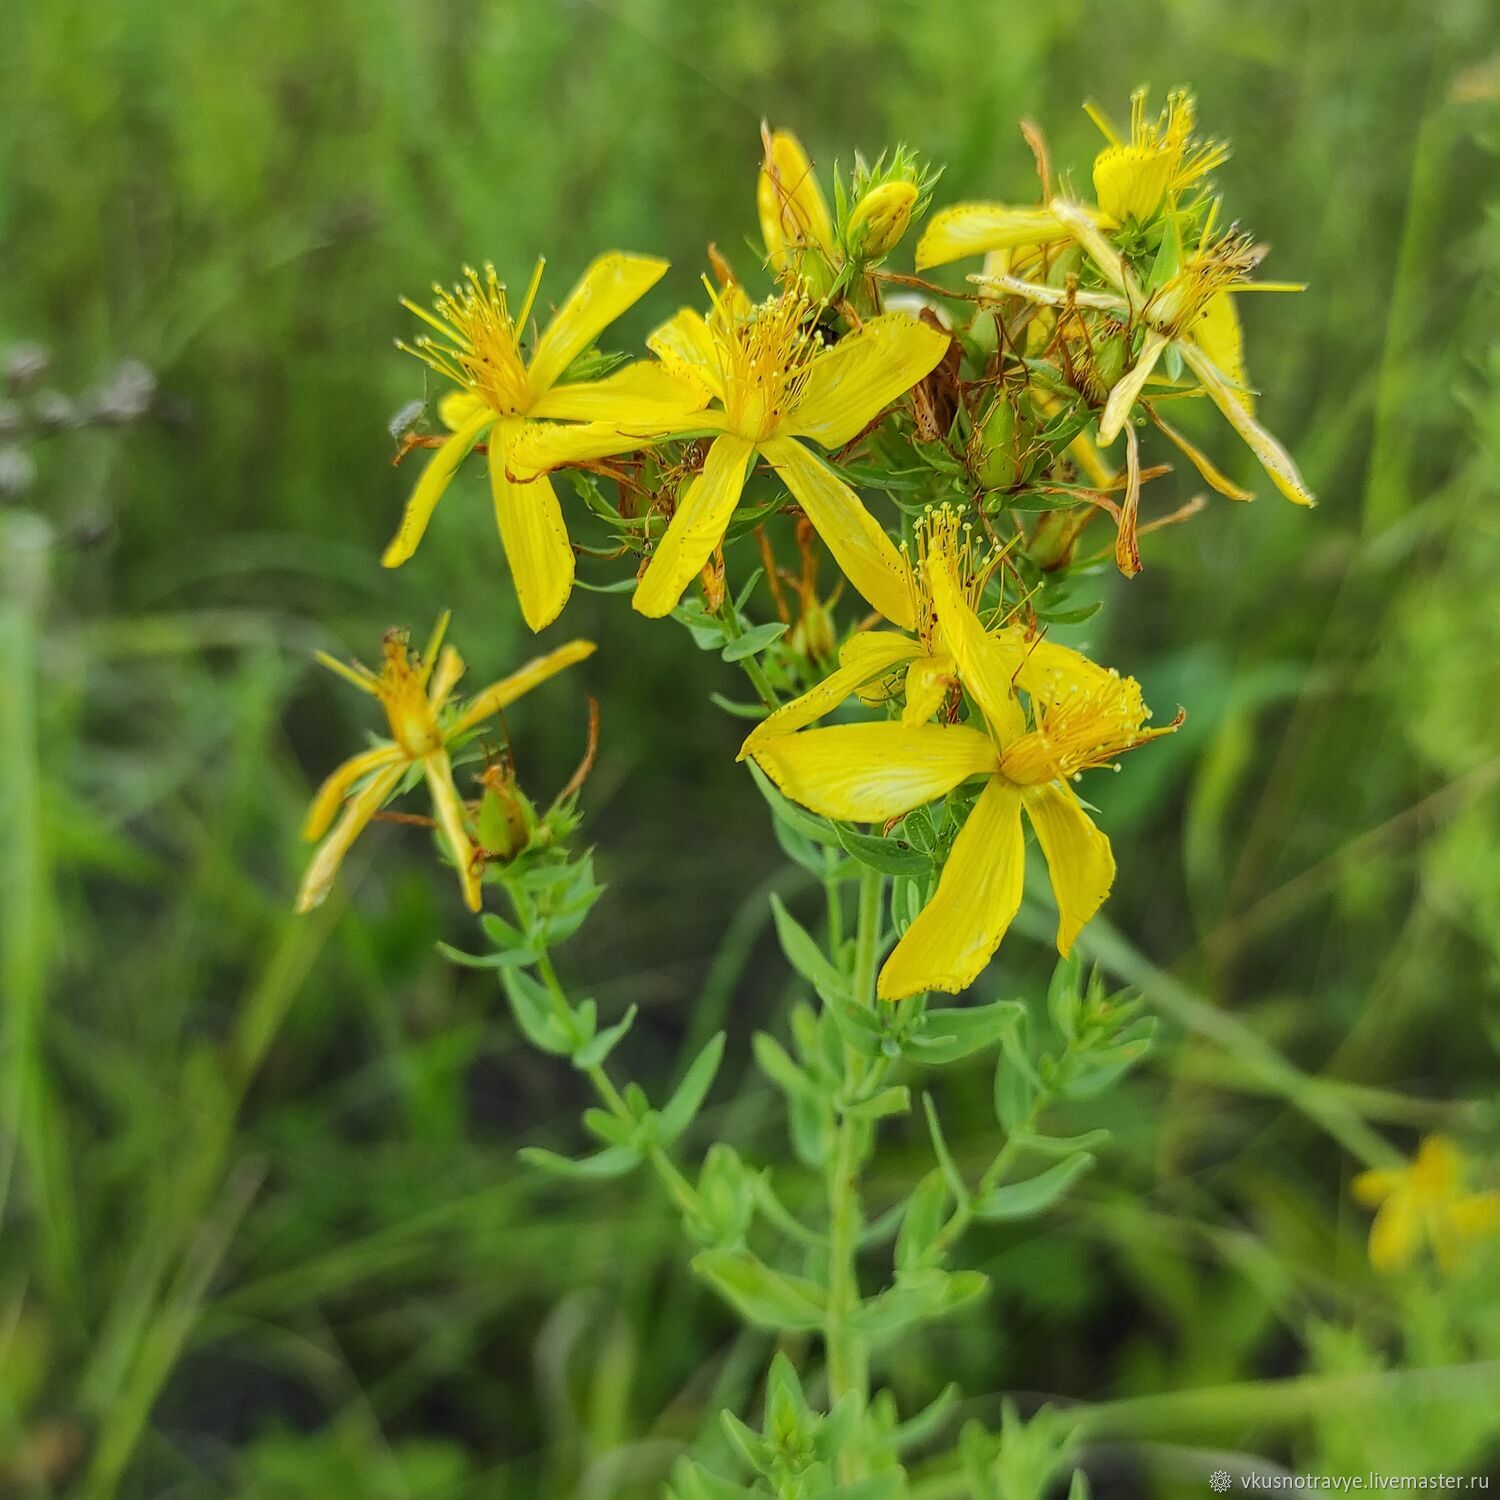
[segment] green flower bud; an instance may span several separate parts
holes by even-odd
[[[1002,389],[997,394],[989,411],[976,431],[973,448],[973,470],[980,483],[988,490],[1008,490],[1023,482],[1027,473],[1030,422],[1018,409],[1014,398]]]
[[[872,188],[858,200],[850,217],[847,232],[848,249],[852,257],[868,261],[881,259],[894,249],[908,228],[919,194],[917,186],[908,181],[890,180]]]

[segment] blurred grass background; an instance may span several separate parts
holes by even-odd
[[[1147,1398],[1094,1471],[1099,1493],[1202,1492],[1205,1444],[1320,1469],[1494,1466],[1500,1419],[1444,1388],[1334,1378],[1500,1358],[1495,1287],[1376,1283],[1329,1120],[1385,1131],[1402,1149],[1439,1127],[1494,1155],[1500,967],[1500,295],[1500,25],[1486,0],[1144,0],[1143,4],[563,3],[58,0],[8,15],[0,74],[0,346],[41,345],[52,367],[5,411],[12,430],[47,392],[96,392],[129,359],[156,378],[149,412],[76,426],[54,402],[45,435],[13,437],[2,532],[3,1052],[0,1081],[0,1494],[81,1497],[646,1497],[684,1443],[712,1452],[719,1404],[751,1402],[767,1341],[744,1333],[687,1276],[671,1216],[636,1184],[574,1194],[516,1168],[518,1143],[573,1147],[581,1090],[521,1046],[487,976],[452,971],[431,940],[467,936],[453,891],[410,830],[377,830],[323,912],[293,921],[297,823],[311,782],[360,740],[366,704],[308,667],[313,647],[371,656],[381,629],[450,607],[476,682],[528,651],[477,477],[460,482],[412,565],[392,576],[376,566],[411,475],[391,470],[387,418],[424,389],[396,300],[485,257],[517,273],[544,252],[553,297],[601,247],[669,255],[668,291],[621,322],[622,343],[693,288],[708,238],[748,267],[760,117],[797,129],[823,170],[902,139],[948,167],[936,201],[1032,194],[1018,117],[1036,118],[1081,185],[1098,139],[1078,105],[1094,96],[1119,117],[1137,83],[1195,85],[1206,129],[1235,143],[1220,179],[1234,214],[1276,248],[1269,274],[1312,283],[1303,297],[1246,299],[1251,374],[1323,502],[1315,513],[1217,502],[1191,526],[1153,538],[1142,578],[1113,584],[1087,639],[1190,722],[1105,790],[1122,875],[1098,951],[1167,1012],[1169,1044],[1108,1106],[1111,1163],[1064,1214],[968,1247],[997,1283],[982,1315],[904,1346],[882,1374],[912,1404],[957,1377],[987,1420],[1004,1390],[1082,1399]],[[577,594],[562,627],[607,643],[582,672],[603,701],[604,750],[585,802],[609,894],[568,959],[606,1014],[643,1005],[627,1062],[649,1087],[723,1020],[732,1045],[709,1125],[765,1161],[787,1155],[743,1044],[793,993],[765,932],[767,883],[797,894],[708,691],[737,692],[732,670],[607,598]],[[530,699],[514,724],[523,778],[544,794],[565,779],[585,736],[577,686]],[[1309,1075],[1289,1101],[1191,1018],[1230,1014]],[[1298,1376],[1308,1393],[1196,1423],[1172,1392]],[[995,1130],[982,1069],[944,1105],[952,1136],[980,1153]],[[996,993],[1034,993],[1050,961],[1017,937],[986,981]],[[926,1165],[914,1133],[870,1192],[893,1199]]]

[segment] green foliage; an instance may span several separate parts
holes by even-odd
[[[918,1495],[1031,1495],[1078,1463],[1049,1438],[995,1470],[1010,1424],[983,1392],[1041,1389],[1088,1402],[1089,1432],[1149,1454],[1153,1492],[1203,1495],[1208,1451],[1237,1471],[1265,1453],[1301,1470],[1478,1469],[1493,1462],[1495,1268],[1375,1278],[1344,1178],[1347,1143],[1452,1130],[1494,1160],[1497,919],[1495,649],[1500,381],[1496,360],[1495,114],[1483,71],[1500,43],[1488,5],[1009,7],[612,6],[123,4],[16,7],[0,69],[0,345],[47,340],[54,371],[0,397],[0,814],[4,828],[0,1012],[0,1492],[75,1497],[515,1496],[708,1497],[765,1493],[717,1417],[762,1411],[768,1348],[686,1269],[677,1221],[702,1245],[817,1281],[826,1159],[783,1145],[772,1091],[736,1063],[759,1029],[807,1076],[836,1039],[894,1074],[919,1092],[937,1140],[893,1114],[861,1231],[861,1274],[985,1271],[987,1297],[876,1352],[865,1452],[904,1466]],[[561,1054],[534,1054],[503,986],[512,970],[539,981],[532,915],[491,916],[477,939],[431,871],[423,833],[381,828],[325,911],[295,924],[293,830],[310,787],[356,740],[355,706],[315,699],[303,662],[428,613],[434,585],[476,631],[475,680],[524,656],[481,477],[462,479],[411,567],[377,580],[373,564],[413,472],[389,467],[383,420],[423,392],[388,341],[406,325],[396,303],[469,255],[519,265],[545,250],[562,285],[602,243],[671,255],[671,295],[690,298],[706,225],[747,266],[758,117],[796,126],[820,167],[899,138],[946,165],[944,199],[999,196],[1031,171],[1015,117],[1047,120],[1054,159],[1084,178],[1095,135],[1074,104],[1143,79],[1196,82],[1208,124],[1237,147],[1222,176],[1285,270],[1313,285],[1291,313],[1244,301],[1266,413],[1321,492],[1313,526],[1272,506],[1212,505],[1190,528],[1157,533],[1141,580],[1081,569],[1044,608],[1057,638],[1105,649],[1190,721],[1097,794],[1122,866],[1109,920],[1081,951],[1144,1004],[1118,1028],[1064,1022],[1032,1001],[1008,1049],[988,1028],[1046,989],[1053,915],[1037,901],[972,1005],[895,1008],[792,1025],[811,988],[775,958],[769,888],[832,964],[850,941],[815,916],[811,889],[866,867],[894,883],[902,920],[952,831],[909,819],[890,838],[779,810],[772,839],[731,756],[757,705],[723,661],[725,629],[700,618],[706,648],[623,619],[619,598],[574,597],[579,634],[613,633],[601,763],[582,799],[608,890],[570,941],[568,1007]],[[726,1076],[675,1144],[688,1190],[654,1195],[635,1147],[621,1179],[574,1184],[517,1161],[520,1143],[576,1157],[635,1127],[604,1107],[576,1129],[590,1068],[628,1066],[659,1101],[727,1023]],[[1094,1156],[1041,1219],[946,1226],[979,1192],[999,1144],[1006,1188]],[[581,716],[516,716],[514,750],[528,787],[556,788],[580,756]],[[136,424],[60,422],[52,390],[93,412],[127,356],[150,367],[157,395]],[[881,482],[898,510],[963,465],[937,443]],[[972,1479],[948,1461],[951,1377],[979,1404]],[[782,693],[800,682],[787,631],[749,658]],[[536,922],[552,944],[582,912],[538,887]],[[1069,408],[1016,445],[1022,470],[1083,415]],[[784,1336],[825,1419],[815,1335]],[[981,1044],[960,1057],[949,1022],[991,1009]],[[885,1469],[833,1493],[899,1494]],[[1183,502],[1200,487],[1182,460],[1162,491]],[[689,713],[712,691],[742,719]],[[583,588],[615,576],[583,555]]]

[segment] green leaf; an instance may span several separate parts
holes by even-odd
[[[908,1112],[910,1107],[910,1090],[904,1086],[889,1086],[871,1098],[843,1107],[842,1114],[861,1120],[872,1121]]]
[[[777,621],[754,626],[724,646],[720,656],[727,662],[735,662],[755,655],[764,650],[786,633],[789,627],[786,623]]]
[[[775,1038],[764,1032],[756,1032],[752,1038],[752,1048],[755,1059],[764,1074],[790,1097],[801,1097],[819,1103],[824,1101],[824,1091],[792,1058]]]
[[[681,1082],[659,1114],[659,1139],[663,1145],[670,1145],[691,1124],[711,1086],[722,1058],[725,1042],[725,1033],[720,1031],[704,1046],[688,1069]]]
[[[907,1327],[945,1316],[982,1294],[987,1287],[987,1277],[976,1271],[949,1273],[934,1266],[923,1270],[898,1274],[894,1285],[861,1306],[850,1320],[860,1331],[873,1338],[887,1337]]]
[[[692,1269],[750,1323],[775,1330],[812,1331],[821,1327],[824,1314],[824,1295],[821,1288],[809,1280],[776,1271],[747,1251],[701,1250],[691,1261]]]
[[[970,1194],[946,1144],[931,1095],[923,1095],[923,1103],[932,1144],[940,1168],[950,1191],[960,1206],[968,1205]]]
[[[923,1177],[907,1201],[895,1250],[895,1266],[898,1274],[924,1269],[932,1260],[934,1244],[945,1223],[949,1192],[945,1176],[940,1169],[934,1168]]]
[[[946,1006],[929,1009],[912,1040],[918,1044],[911,1049],[913,1060],[932,1065],[951,1063],[998,1044],[1026,1011],[1021,1001],[1001,1001],[974,1007]]]
[[[1078,1152],[1096,1151],[1109,1142],[1112,1133],[1107,1129],[1099,1128],[1075,1136],[1057,1137],[1032,1134],[1020,1131],[1012,1131],[1008,1138],[1009,1143],[1040,1155],[1051,1156],[1066,1156]]]
[[[1030,1071],[1017,1065],[1013,1057],[1003,1052],[997,1059],[994,1086],[994,1101],[997,1118],[1008,1132],[1015,1131],[1031,1119],[1038,1095],[1038,1089]]]
[[[767,715],[766,705],[757,701],[752,702],[732,700],[715,690],[709,694],[710,701],[723,711],[735,717],[748,720],[763,720]]]
[[[832,824],[840,845],[858,862],[882,874],[897,876],[922,876],[930,871],[931,861],[928,856],[897,839],[861,833],[844,824]]]
[[[584,1071],[602,1064],[616,1045],[629,1032],[637,1013],[637,1008],[633,1003],[619,1022],[594,1036],[589,1042],[574,1053],[573,1060],[575,1066]]]
[[[1096,1163],[1093,1154],[1083,1152],[1059,1162],[1036,1176],[1023,1181],[990,1188],[974,1201],[973,1210],[975,1217],[992,1222],[1004,1222],[1032,1217],[1044,1211],[1058,1201],[1082,1175]]]
[[[622,1176],[639,1164],[642,1159],[639,1152],[627,1145],[608,1148],[592,1156],[576,1160],[536,1147],[525,1147],[518,1153],[522,1160],[554,1175],[577,1180],[602,1180]]]
[[[584,1111],[582,1119],[586,1129],[608,1146],[623,1146],[631,1144],[636,1131],[635,1126],[622,1120],[608,1111],[595,1107],[590,1107]]]
[[[789,914],[779,897],[773,893],[770,898],[776,930],[784,953],[795,969],[822,995],[829,1000],[850,998],[847,981],[803,927]]]
[[[826,1012],[832,1019],[842,1039],[863,1056],[873,1058],[884,1055],[887,1035],[878,1019],[869,1009],[852,1000],[827,1003]]]
[[[565,1026],[554,1010],[552,998],[546,988],[522,969],[508,969],[501,972],[502,985],[512,1012],[519,1027],[533,1045],[544,1051],[557,1055],[568,1055],[574,1050],[578,1040],[571,1027]]]

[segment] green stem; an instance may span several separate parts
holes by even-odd
[[[661,1147],[652,1145],[646,1152],[646,1158],[680,1209],[688,1213],[703,1214],[698,1192]],[[624,1098],[602,1065],[594,1064],[582,1070],[606,1109],[624,1124],[635,1124],[635,1118]],[[572,1024],[572,1009],[548,952],[542,949],[536,966],[560,1018],[566,1024]]]
[[[780,705],[777,696],[760,664],[751,655],[740,659],[740,664],[763,702],[774,712]],[[740,639],[744,634],[735,605],[727,593],[717,612],[717,617],[723,626],[729,641]]]
[[[869,1401],[869,1363],[867,1342],[852,1320],[861,1303],[856,1255],[863,1226],[863,1209],[859,1187],[859,1173],[869,1145],[868,1127],[846,1114],[841,1118],[827,1182],[830,1229],[828,1297],[824,1334],[830,1408],[850,1392],[861,1411]],[[855,948],[851,983],[855,1003],[868,1007],[875,1004],[875,962],[881,935],[883,877],[867,868],[860,877]],[[865,1457],[851,1443],[838,1458],[839,1479],[846,1483],[865,1477]],[[845,1054],[844,1094],[847,1099],[859,1087],[864,1069],[862,1059],[850,1047]]]
[[[875,965],[881,937],[881,909],[884,881],[880,873],[864,867],[860,877],[854,966],[852,981],[854,1000],[861,1005],[873,1009],[875,1002]]]

